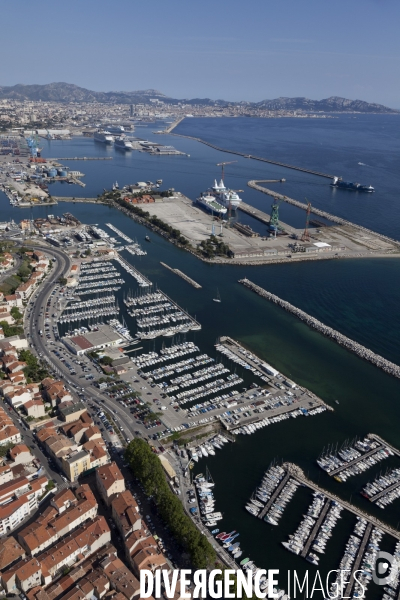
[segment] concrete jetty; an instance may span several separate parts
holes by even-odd
[[[239,210],[251,216],[264,224],[269,225],[270,223],[270,215],[246,203],[242,202],[238,207],[238,211]],[[280,225],[285,232],[290,233],[296,234],[297,230],[291,226],[281,222]]]
[[[364,553],[367,544],[371,534],[372,529],[372,525],[370,522],[366,527],[361,544],[358,551],[357,556],[352,569],[350,579],[346,588],[345,594],[344,594],[343,598],[349,598],[353,597],[350,594],[355,582],[354,575],[359,569]]]
[[[48,163],[49,162],[53,161],[70,160],[113,160],[113,157],[61,157],[59,158],[50,158],[46,159]]]
[[[279,495],[280,493],[288,482],[290,478],[290,474],[286,472],[286,474],[274,492],[269,500],[261,511],[258,515],[258,519],[263,519],[266,514]]]
[[[319,486],[307,478],[301,468],[292,463],[284,463],[282,466],[292,478],[310,488],[323,494],[328,498],[337,502],[347,510],[353,514],[366,520],[374,526],[378,527],[384,532],[398,540],[400,540],[400,531],[397,530],[346,501],[332,493]]]
[[[395,377],[400,378],[400,366],[388,360],[330,327],[298,308],[286,301],[262,288],[245,278],[238,281],[243,285],[254,292],[286,310],[297,317],[308,325],[360,357],[378,367],[387,373]]]
[[[199,289],[203,287],[194,280],[178,269],[170,267],[170,266],[165,263],[161,261],[160,260],[160,264],[164,267],[170,271],[174,273],[186,281],[195,288]]]
[[[307,556],[309,549],[317,534],[326,515],[330,506],[331,502],[328,498],[325,503],[325,504],[317,520],[303,549],[300,555],[304,558]]]
[[[311,213],[327,219],[336,224],[350,226],[360,232],[378,237],[391,243],[399,244],[398,240],[396,240],[382,234],[375,232],[364,227],[327,212],[311,206]],[[308,206],[307,204],[291,198],[273,190],[264,187],[258,184],[270,181],[271,180],[248,180],[248,186],[258,191],[283,201],[303,210],[307,210]]]
[[[329,475],[333,477],[350,468],[360,462],[376,454],[384,448],[384,444],[379,446],[365,453],[351,461],[347,462],[343,465],[333,470],[329,471]]]

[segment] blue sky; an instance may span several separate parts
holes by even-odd
[[[99,91],[144,89],[153,88],[177,98],[204,97],[256,101],[284,96],[305,96],[318,100],[333,95],[366,100],[400,108],[400,0],[199,0],[57,0],[1,0],[2,23],[0,85],[64,81]]]

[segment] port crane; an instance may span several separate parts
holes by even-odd
[[[222,181],[224,181],[224,169],[225,165],[232,164],[238,162],[238,161],[234,160],[236,161],[232,161],[217,163],[216,167],[217,166],[221,166],[222,168],[222,173],[221,178],[222,176]]]
[[[302,241],[310,241],[309,227],[311,210],[311,203],[306,200],[308,199],[304,198],[307,202],[306,219],[305,229],[301,238]]]
[[[274,202],[271,206],[271,210],[270,221],[269,226],[270,230],[275,232],[275,238],[277,232],[279,228],[279,207],[282,201],[282,199],[276,198],[274,198]]]

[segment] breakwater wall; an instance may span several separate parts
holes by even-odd
[[[378,237],[391,243],[399,244],[399,241],[379,233],[375,232],[364,227],[336,216],[324,211],[311,206],[311,212],[316,215],[320,216],[340,225],[347,225],[361,232]],[[301,209],[307,210],[308,206],[307,204],[288,197],[277,192],[264,187],[258,184],[269,181],[267,180],[248,180],[248,186],[261,192],[288,203]]]
[[[392,536],[398,540],[400,540],[400,532],[396,529],[379,520],[375,517],[356,507],[349,502],[338,496],[326,490],[307,478],[301,468],[292,463],[283,463],[282,466],[293,478],[308,487],[323,494],[329,498],[338,502],[347,510],[355,515],[365,519],[370,523],[379,528],[387,534]]]
[[[161,261],[160,260],[160,264],[164,267],[177,275],[183,279],[195,288],[199,290],[202,286],[199,284],[194,280],[178,269],[170,267],[170,266],[165,263]]]
[[[222,152],[236,155],[266,163],[276,165],[282,167],[307,173],[326,178],[330,179],[334,179],[336,175],[327,174],[309,169],[287,164],[282,162],[276,161],[253,155],[252,155],[237,151],[225,149],[204,140],[200,138],[195,137],[177,133],[173,133],[169,131],[165,130],[165,132],[175,136],[193,140],[199,142],[208,146],[218,151]],[[175,128],[178,124],[176,122]]]
[[[295,306],[255,284],[246,278],[238,281],[244,286],[277,305],[294,315],[311,327],[315,329],[324,335],[355,354],[378,367],[387,373],[395,377],[400,378],[400,367],[381,356],[321,322]]]

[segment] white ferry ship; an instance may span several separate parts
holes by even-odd
[[[133,150],[133,146],[131,142],[122,136],[115,138],[114,146],[120,150],[129,151]]]
[[[223,206],[232,210],[236,210],[238,208],[242,201],[237,192],[233,190],[226,188],[224,184],[223,179],[221,179],[219,185],[215,179],[213,186],[207,190],[210,195],[214,196],[217,202]]]
[[[114,142],[114,138],[111,134],[110,132],[101,130],[99,130],[95,132],[93,137],[95,141],[108,144],[112,144]]]
[[[201,194],[196,200],[197,203],[208,211],[216,215],[222,216],[227,213],[227,209],[219,203],[217,202],[215,197],[206,192]]]

